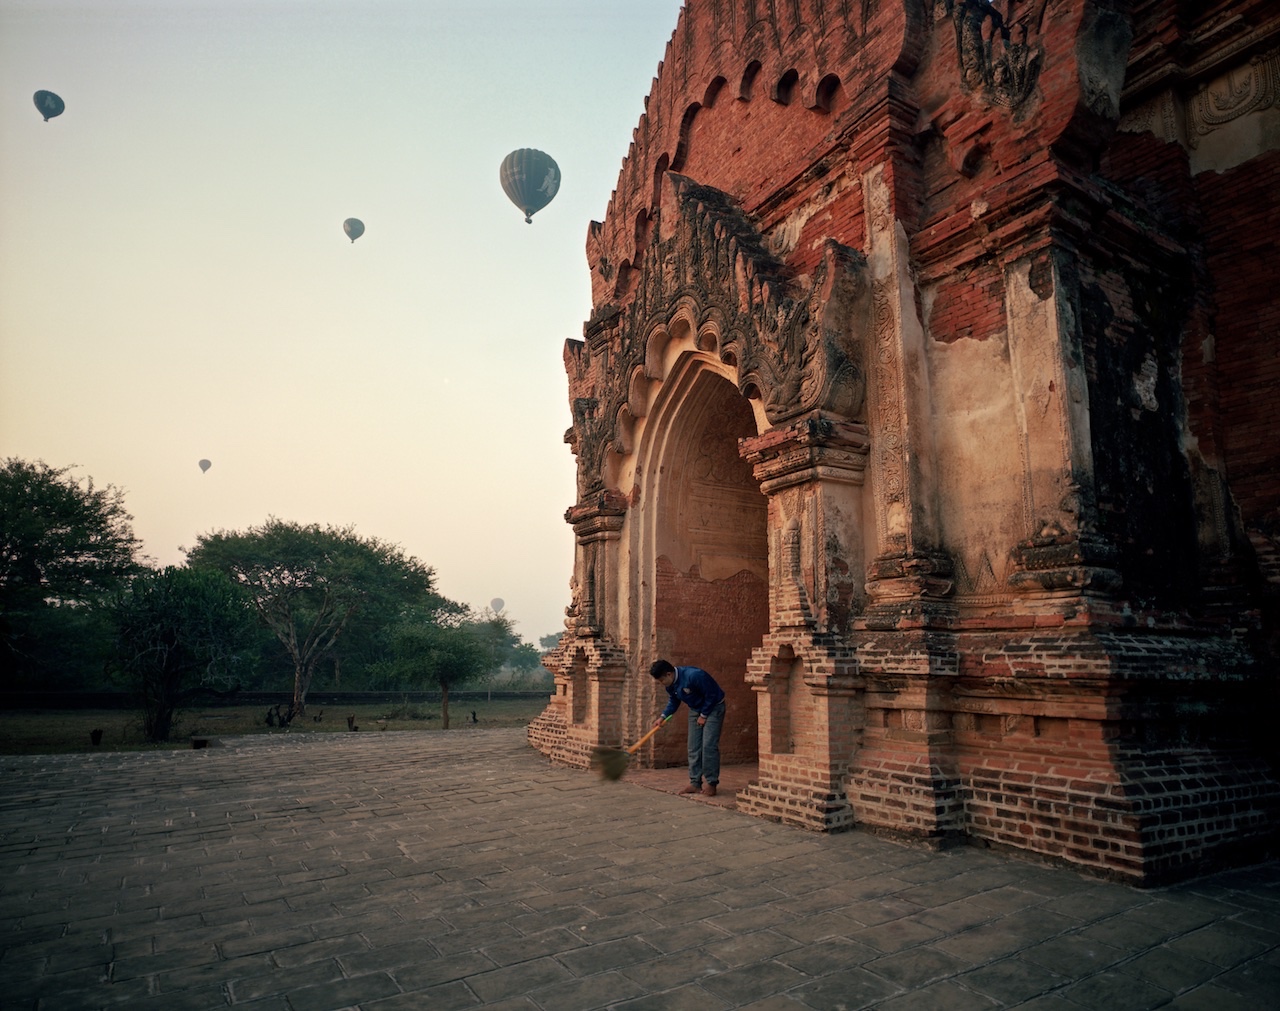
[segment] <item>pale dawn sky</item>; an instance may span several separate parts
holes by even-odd
[[[200,532],[256,526],[269,517],[347,526],[391,542],[435,568],[441,593],[479,609],[499,597],[527,642],[562,629],[574,548],[563,514],[575,497],[574,460],[562,437],[570,422],[561,350],[591,312],[584,247],[589,220],[601,219],[680,8],[680,0],[0,0],[0,456],[39,460],[123,489],[138,534],[156,563],[179,563]],[[509,150],[541,148],[557,160],[564,180],[555,200],[528,225],[500,188],[499,165]],[[67,111],[45,123],[32,101],[37,89],[58,93]],[[354,245],[341,231],[346,217],[361,218],[367,231]]]

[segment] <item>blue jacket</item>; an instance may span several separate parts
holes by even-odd
[[[692,710],[707,717],[725,698],[725,693],[710,674],[700,668],[692,666],[677,666],[675,670],[676,676],[672,686],[666,689],[670,699],[662,713],[663,718],[673,716],[682,701]]]

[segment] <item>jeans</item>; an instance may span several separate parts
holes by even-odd
[[[727,705],[722,701],[709,714],[705,726],[700,726],[697,721],[700,714],[690,708],[688,716],[688,759],[690,782],[700,787],[703,781],[713,784],[718,783],[720,775],[720,750],[719,743]]]

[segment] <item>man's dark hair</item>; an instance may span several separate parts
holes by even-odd
[[[671,663],[664,659],[658,659],[651,665],[649,673],[653,678],[657,679],[669,672],[673,673],[675,669]]]

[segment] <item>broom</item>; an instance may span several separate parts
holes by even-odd
[[[640,739],[626,749],[606,747],[597,747],[593,753],[591,766],[596,768],[604,779],[617,782],[625,773],[632,755],[652,737],[672,716],[666,716]]]

